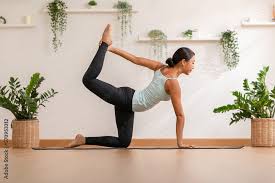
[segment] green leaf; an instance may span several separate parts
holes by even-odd
[[[269,92],[266,86],[265,80],[269,67],[263,67],[263,69],[259,71],[258,76],[256,80],[251,82],[252,88],[249,86],[247,78],[243,82],[243,88],[245,92],[244,94],[239,91],[233,91],[232,94],[235,98],[234,100],[234,104],[225,105],[214,109],[213,112],[216,113],[222,113],[232,111],[232,116],[231,120],[230,125],[236,123],[241,120],[244,120],[248,118],[273,118],[275,114],[275,87]]]
[[[34,73],[32,76],[28,86],[26,87],[20,88],[21,86],[19,80],[18,82],[18,78],[10,77],[8,88],[9,86],[10,90],[5,86],[0,86],[0,107],[2,107],[12,112],[16,118],[17,119],[33,119],[37,117],[38,112],[37,112],[40,105],[45,106],[46,105],[40,104],[46,101],[51,97],[53,97],[55,93],[53,89],[51,89],[52,92],[47,91],[43,93],[42,98],[42,100],[38,95],[37,88],[39,87],[41,83],[44,79],[42,76],[41,78],[39,73]]]

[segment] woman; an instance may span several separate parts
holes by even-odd
[[[81,145],[97,145],[111,147],[122,147],[127,148],[131,142],[133,129],[134,116],[134,112],[140,112],[145,111],[151,108],[161,101],[166,101],[171,100],[176,116],[176,126],[177,144],[179,148],[188,147],[183,144],[182,137],[185,119],[181,99],[181,89],[177,79],[179,75],[184,74],[189,75],[194,68],[195,56],[194,52],[188,48],[183,47],[178,49],[174,54],[172,58],[168,58],[166,62],[168,66],[163,64],[160,62],[136,56],[114,47],[112,47],[111,32],[111,26],[108,24],[103,33],[102,38],[99,44],[99,48],[90,65],[83,77],[83,83],[89,90],[102,99],[107,102],[114,105],[116,121],[118,132],[118,137],[109,136],[91,137],[85,137],[78,133],[75,138],[67,147],[75,147]],[[96,78],[101,72],[106,52],[109,51],[120,56],[133,63],[139,65],[146,67],[154,71],[154,76],[152,81],[144,90],[138,91],[128,87],[115,87]]]

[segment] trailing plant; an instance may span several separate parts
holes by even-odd
[[[36,119],[38,112],[38,108],[41,106],[45,107],[44,103],[50,98],[59,92],[54,91],[54,89],[48,90],[47,91],[42,93],[43,94],[39,94],[37,90],[41,84],[44,79],[45,81],[44,77],[40,77],[40,73],[34,73],[31,78],[30,82],[27,86],[22,88],[20,82],[18,78],[10,77],[9,83],[9,87],[5,86],[0,86],[0,107],[2,107],[12,112],[17,120],[28,119]]]
[[[268,67],[264,67],[258,74],[257,80],[253,81],[249,84],[247,79],[243,80],[243,84],[244,94],[239,91],[233,91],[232,93],[235,98],[234,104],[230,104],[219,107],[214,109],[213,113],[222,113],[230,111],[236,111],[231,115],[233,115],[231,119],[230,125],[237,122],[241,120],[245,120],[248,118],[252,119],[255,118],[273,118],[275,113],[275,85],[271,91],[269,91],[265,83],[266,75],[269,69],[269,65]]]
[[[193,30],[189,29],[187,30],[183,32],[182,31],[182,35],[184,38],[191,39],[192,39],[193,35],[193,32],[196,32],[198,30],[196,29]]]
[[[92,0],[88,2],[88,5],[91,6],[96,6],[97,4],[98,3],[94,0]]]
[[[132,5],[128,2],[125,0],[123,1],[118,1],[113,7],[117,9],[118,9],[119,13],[118,12],[118,17],[117,17],[120,22],[121,34],[121,39],[123,43],[124,38],[128,35],[128,33],[132,34]]]
[[[231,70],[236,67],[239,62],[239,52],[238,41],[237,32],[235,31],[228,30],[226,31],[221,33],[221,35],[220,44],[222,45],[224,56],[224,60],[228,68]]]
[[[61,0],[54,0],[47,5],[48,11],[48,13],[50,17],[51,23],[50,21],[51,28],[53,35],[52,42],[55,53],[58,49],[58,48],[62,46],[62,42],[60,38],[63,34],[66,29],[67,25],[67,14],[66,9],[68,8],[66,4],[66,3]]]
[[[153,49],[153,55],[159,59],[163,58],[163,49],[165,49],[165,53],[167,58],[167,38],[166,34],[162,32],[163,31],[156,29],[152,29],[154,30],[149,31],[148,36],[151,40],[151,45]]]

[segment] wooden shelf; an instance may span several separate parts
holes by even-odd
[[[242,21],[241,24],[242,26],[249,27],[256,27],[254,26],[258,27],[263,26],[261,27],[266,27],[269,26],[267,27],[274,26],[275,28],[275,22],[255,22],[257,21],[253,22],[248,22]]]
[[[120,12],[116,9],[108,9],[92,8],[88,8],[84,9],[67,9],[66,12],[69,13],[80,13],[78,14],[85,13],[116,13]],[[136,13],[138,12],[137,10],[133,10],[132,13]],[[48,9],[45,9],[42,11],[47,12],[48,12]]]
[[[0,28],[31,28],[36,26],[32,24],[0,24]]]
[[[220,38],[219,37],[205,38],[199,38],[189,39],[185,39],[180,37],[178,38],[169,38],[168,37],[167,42],[219,42],[220,40]],[[138,42],[151,42],[151,39],[148,37],[138,37]]]

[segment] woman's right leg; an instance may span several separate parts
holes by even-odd
[[[132,137],[133,126],[134,118],[134,113],[132,110],[132,99],[134,92],[134,90],[128,87],[120,87],[118,88],[100,80],[96,79],[100,73],[102,69],[104,60],[108,45],[106,43],[102,42],[93,60],[88,69],[85,73],[83,77],[83,84],[91,91],[99,97],[105,101],[115,106],[116,121],[118,132],[118,137],[111,136],[89,137],[85,137],[85,144],[92,145],[97,145],[111,147],[128,147],[131,141]]]
[[[105,101],[113,105],[123,107],[127,102],[125,99],[125,91],[120,88],[118,88],[110,84],[105,82],[98,79],[97,78],[100,73],[102,69],[106,52],[107,52],[108,44],[104,42],[101,42],[103,43],[99,46],[98,50],[91,63],[84,75],[82,81],[86,88]]]

